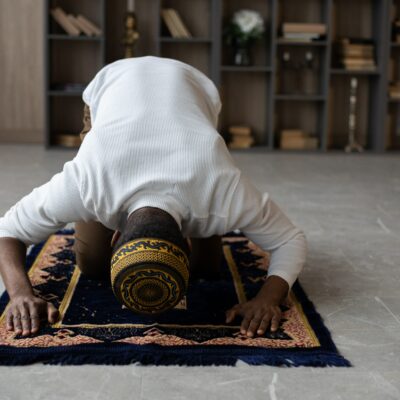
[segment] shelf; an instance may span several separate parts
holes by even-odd
[[[81,96],[83,92],[83,90],[48,90],[47,93],[50,96]]]
[[[240,66],[228,65],[224,65],[222,66],[221,67],[221,71],[230,72],[271,72],[273,68],[266,66]]]
[[[160,41],[166,43],[211,43],[212,41],[212,39],[208,38],[197,37],[187,38],[182,38],[164,37],[160,37]]]
[[[274,99],[281,101],[325,101],[325,96],[321,95],[317,95],[297,94],[276,94]]]
[[[223,29],[225,24],[243,1],[213,0],[204,1],[158,0],[137,9],[138,22],[145,22],[136,51],[136,56],[152,55],[177,59],[193,66],[207,75],[221,91],[221,95],[233,100],[225,104],[220,116],[221,128],[246,120],[251,125],[258,144],[248,149],[229,149],[233,152],[253,152],[274,151],[286,153],[313,153],[336,150],[329,143],[341,143],[342,126],[347,124],[343,99],[348,100],[348,82],[351,77],[359,77],[360,96],[365,96],[365,100],[359,102],[360,108],[358,116],[365,129],[369,148],[376,151],[384,147],[383,124],[387,110],[395,114],[400,99],[389,99],[387,73],[390,56],[394,57],[400,47],[390,36],[387,8],[389,1],[308,0],[300,6],[291,0],[275,1],[249,0],[246,5],[259,11],[266,23],[266,36],[252,46],[251,53],[253,64],[249,66],[233,66],[232,49],[224,43]],[[50,17],[45,19],[46,45],[48,74],[44,89],[49,113],[47,132],[48,143],[55,143],[54,136],[57,129],[64,128],[77,133],[82,116],[81,97],[84,89],[64,90],[63,86],[52,86],[51,82],[86,82],[103,65],[123,57],[123,48],[121,44],[124,28],[122,18],[126,10],[126,4],[101,0],[94,2],[73,0],[62,4],[71,3],[71,11],[78,11],[90,16],[104,29],[101,37],[70,36],[62,32]],[[369,37],[374,40],[379,57],[375,60],[380,64],[373,70],[346,70],[338,64],[333,46],[337,37]],[[290,50],[290,59],[304,61],[305,51],[312,51],[319,65],[314,84],[303,87],[317,90],[315,94],[300,93],[302,77],[296,73],[291,74],[300,80],[293,88],[298,88],[299,93],[284,92],[279,54]],[[279,29],[282,21],[323,21],[327,26],[327,33],[318,40],[302,41],[284,38]],[[281,150],[276,142],[276,132],[289,126],[312,133],[320,137],[318,149]],[[162,7],[176,7],[193,37],[172,37],[162,22],[160,12]],[[348,17],[358,13],[369,17],[356,19]],[[47,8],[56,0],[45,0]],[[54,144],[53,148],[64,148]]]
[[[79,41],[102,41],[104,40],[104,36],[72,36],[65,34],[49,34],[48,33],[47,38],[51,40],[60,40]]]
[[[66,146],[58,144],[50,143],[47,147],[53,150],[59,150],[72,151],[76,152],[78,150],[80,146]]]
[[[291,41],[278,38],[277,41],[277,45],[282,46],[322,46],[327,46],[328,42],[326,40],[314,41],[309,42],[297,41]]]
[[[378,75],[380,74],[379,70],[348,70],[340,68],[331,68],[330,72],[332,73],[330,74],[352,75]]]

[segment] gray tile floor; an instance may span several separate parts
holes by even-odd
[[[0,367],[0,399],[59,399],[197,399],[340,399],[400,399],[400,159],[399,155],[283,154],[235,152],[234,158],[245,173],[253,178],[259,188],[268,191],[292,219],[305,230],[309,243],[309,256],[300,281],[324,318],[340,351],[354,364],[354,368],[293,368],[251,367],[241,363],[234,367],[145,367],[134,365],[120,367],[106,366],[89,366],[69,367],[36,365],[24,367]],[[17,200],[60,170],[64,162],[72,158],[75,153],[68,151],[46,151],[38,146],[22,146],[0,145],[0,212],[1,216]]]

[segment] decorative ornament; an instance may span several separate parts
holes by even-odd
[[[125,58],[129,58],[134,57],[134,49],[137,42],[140,36],[137,29],[137,19],[135,11],[135,0],[128,0],[127,7],[127,12],[125,18],[125,29],[124,36],[122,42],[125,48],[124,55]]]
[[[357,96],[358,80],[355,76],[350,79],[350,86],[349,109],[348,132],[348,143],[345,148],[345,152],[349,153],[353,151],[363,152],[363,148],[357,141],[355,137],[356,123],[356,112]]]

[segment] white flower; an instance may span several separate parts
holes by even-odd
[[[254,31],[254,33],[262,33],[264,30],[264,22],[262,17],[260,13],[252,10],[245,9],[238,11],[234,14],[233,18],[233,22],[238,25],[242,32],[246,34],[250,33],[250,32]]]

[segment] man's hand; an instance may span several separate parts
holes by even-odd
[[[244,317],[241,324],[241,333],[251,337],[257,332],[258,335],[263,335],[269,326],[271,325],[271,331],[274,332],[278,329],[281,318],[281,311],[279,305],[267,301],[263,301],[259,298],[255,298],[245,303],[236,305],[227,312],[226,324],[232,322],[237,315]]]
[[[41,319],[42,320],[46,320],[51,323],[55,323],[59,316],[59,312],[54,306],[54,305],[39,298],[33,295],[26,296],[18,296],[11,298],[6,316],[7,326],[7,330],[12,331],[14,330],[17,334],[22,334],[22,336],[27,336],[38,332]]]
[[[278,330],[282,314],[279,306],[285,298],[288,292],[289,286],[287,282],[279,276],[271,275],[267,279],[260,291],[255,298],[242,304],[237,304],[226,312],[226,323],[232,322],[237,315],[243,317],[241,325],[241,333],[246,335],[252,337],[256,334],[263,335],[269,326],[272,333]]]

